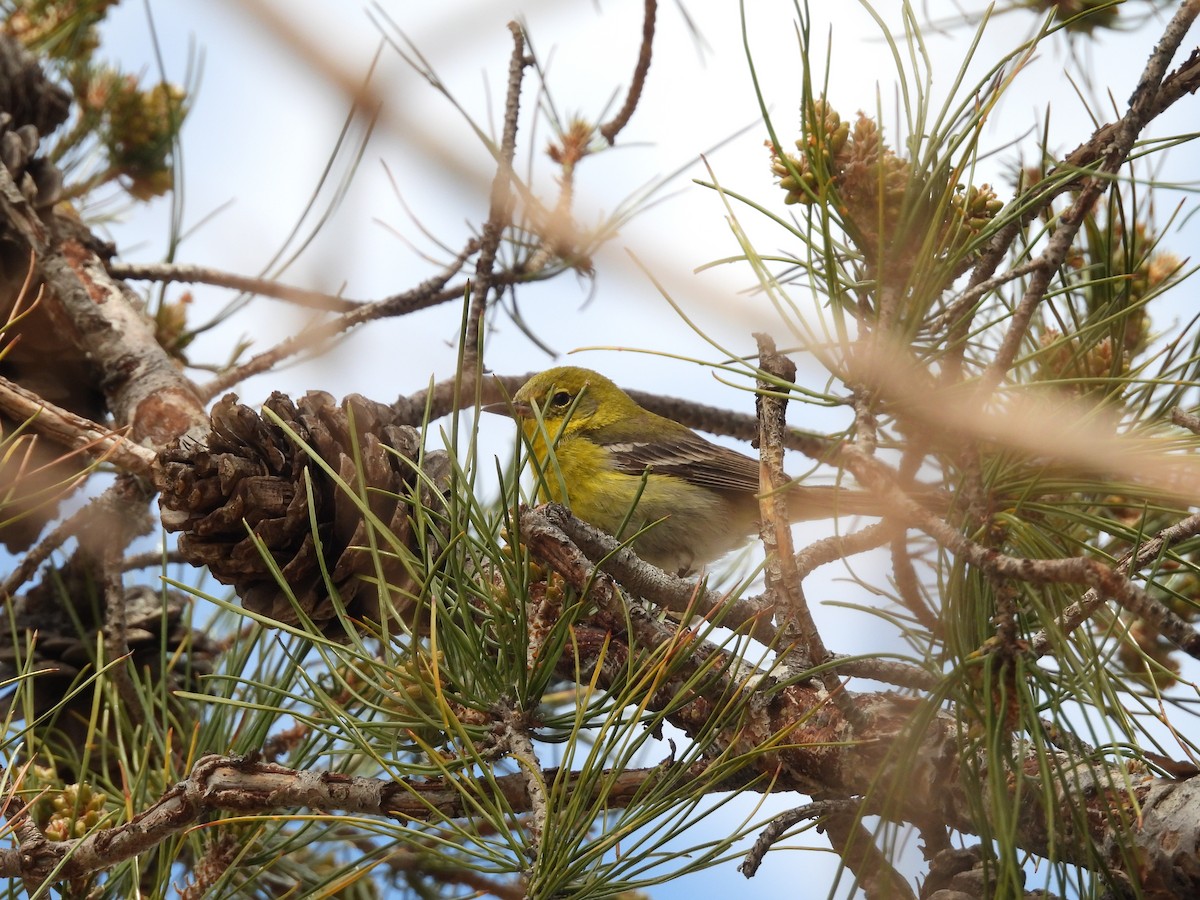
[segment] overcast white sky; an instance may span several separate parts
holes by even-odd
[[[708,158],[722,184],[784,212],[770,176],[735,3],[688,3],[700,34],[694,38],[675,4],[662,3],[654,61],[641,107],[620,139],[621,149],[584,162],[579,175],[579,216],[588,221],[655,177],[685,166],[675,196],[633,221],[597,260],[596,288],[568,277],[520,293],[522,310],[557,352],[595,345],[646,348],[715,360],[718,356],[671,309],[630,261],[629,251],[645,262],[698,322],[741,352],[752,347],[749,331],[772,324],[764,301],[737,294],[752,282],[748,270],[729,267],[693,277],[695,266],[739,252],[716,195],[689,182],[705,174],[698,154],[733,138]],[[192,53],[203,58],[203,75],[184,134],[186,225],[195,231],[177,252],[178,261],[256,275],[282,244],[304,207],[334,144],[349,101],[308,59],[285,45],[236,0],[148,0],[119,6],[105,28],[105,50],[128,69],[156,72],[146,11],[151,13],[168,79],[182,82]],[[274,0],[267,2],[347,73],[363,76],[381,40],[376,21],[388,15],[425,55],[466,109],[485,125],[499,120],[511,41],[504,23],[519,12],[543,61],[549,61],[549,89],[560,111],[597,119],[609,98],[625,94],[640,38],[641,2],[390,2],[374,7],[338,0]],[[409,207],[438,238],[457,249],[486,214],[491,162],[449,105],[385,48],[374,83],[387,105],[346,200],[311,248],[283,277],[290,283],[368,300],[409,288],[434,271],[390,230],[400,231],[426,251],[385,171],[386,166]],[[237,390],[255,405],[276,388],[293,394],[316,387],[340,396],[353,390],[386,402],[453,373],[459,308],[452,305],[393,322],[373,324],[317,360],[254,379]],[[860,109],[895,109],[895,74],[879,28],[857,3],[819,3],[812,33],[819,48],[831,33],[833,52],[813,61],[817,72],[829,64],[830,97],[845,119]],[[1067,152],[1091,134],[1088,114],[1062,70],[1070,50],[1062,43],[1045,48],[994,117],[984,143],[1000,149],[1041,124],[1047,106],[1053,111],[1049,145]],[[794,5],[783,0],[749,2],[749,41],[773,114],[784,133],[795,132],[800,84]],[[687,364],[632,353],[588,352],[572,360],[605,372],[621,383],[750,410],[751,401]],[[254,310],[200,343],[195,358],[223,358],[240,335],[251,335],[260,351],[297,328],[306,315],[276,301],[258,300]],[[1116,103],[1127,99],[1157,31],[1105,36],[1089,54]],[[166,204],[155,203],[111,229],[125,260],[161,260],[167,219]],[[806,896],[795,878],[801,865],[809,886],[826,882],[815,869],[831,856],[775,854],[752,885],[759,896]],[[488,340],[487,361],[494,370],[514,374],[553,363],[501,316]],[[936,95],[943,96],[961,60],[972,29],[961,27],[927,35]],[[1032,15],[1015,11],[993,21],[980,54],[980,68],[1034,27]],[[679,885],[703,896],[736,895],[747,884],[729,867]],[[842,653],[875,647],[879,637],[859,622],[838,636]],[[195,287],[197,319],[227,300],[227,292]],[[1194,103],[1186,111],[1155,129],[1160,134],[1194,128]],[[1182,174],[1198,171],[1194,149],[1173,156],[1169,166]],[[994,184],[1013,156],[1008,151],[983,165]],[[760,249],[774,250],[786,239],[759,224]],[[917,14],[945,21],[953,5],[939,0]],[[1185,235],[1166,241],[1181,256],[1193,255]],[[898,3],[886,0],[890,27],[899,31]],[[521,134],[531,128],[532,94],[527,94]],[[818,369],[800,362],[818,388],[825,382]],[[535,150],[543,149],[549,132],[540,126]]]

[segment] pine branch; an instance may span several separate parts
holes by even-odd
[[[891,694],[846,693],[856,712],[854,722],[844,717],[823,688],[809,680],[778,685],[765,673],[747,676],[737,661],[718,651],[689,646],[685,662],[649,697],[650,708],[671,709],[668,720],[689,735],[709,734],[709,753],[744,755],[748,765],[772,781],[772,789],[830,797],[874,796],[882,786],[889,801],[880,814],[894,822],[938,822],[967,833],[979,833],[978,778],[1007,757],[1020,778],[1008,777],[1009,793],[1004,799],[1016,812],[1018,846],[1042,857],[1053,851],[1057,859],[1086,867],[1105,865],[1112,876],[1148,891],[1173,891],[1180,896],[1200,889],[1200,878],[1175,862],[1176,838],[1185,846],[1200,846],[1200,823],[1187,808],[1200,798],[1200,780],[1155,779],[1138,763],[1123,765],[1061,752],[1046,758],[1045,751],[1013,741],[1009,755],[992,756],[981,751],[967,759],[953,715],[924,708],[924,701],[903,699]],[[644,652],[679,637],[623,602],[609,579],[572,552],[534,510],[522,515],[522,532],[532,551],[596,603],[595,634],[579,628],[576,653],[563,658],[582,669],[565,676],[615,687],[628,676],[632,648]],[[730,693],[749,692],[736,726],[711,736],[710,719]],[[1130,841],[1136,849],[1137,871],[1128,869]],[[1086,822],[1083,832],[1050,825]],[[697,672],[729,673],[697,681]],[[1136,814],[1140,827],[1130,828]],[[1140,776],[1131,783],[1130,770]]]
[[[101,872],[145,852],[221,812],[277,817],[295,810],[308,809],[390,819],[403,823],[465,818],[475,813],[475,805],[453,780],[425,779],[398,781],[347,775],[327,771],[294,769],[249,758],[208,755],[198,761],[187,778],[163,795],[154,805],[138,812],[130,821],[75,840],[49,841],[36,829],[21,829],[19,847],[0,851],[0,877],[18,877],[39,883],[59,882]],[[665,767],[611,773],[605,795],[615,808],[633,801],[657,780],[679,777],[700,778],[706,766],[694,765],[677,772]],[[534,808],[526,773],[495,777],[488,782],[514,811],[526,812]],[[547,769],[538,774],[544,783],[556,779],[558,769]],[[738,783],[730,781],[712,790],[729,789]],[[13,817],[18,822],[30,822],[19,813]]]

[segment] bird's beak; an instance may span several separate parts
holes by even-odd
[[[511,401],[513,402],[501,402],[484,405],[480,407],[481,411],[519,419],[528,418],[533,415],[532,406],[526,402]]]

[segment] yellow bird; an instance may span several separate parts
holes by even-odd
[[[542,500],[565,503],[577,517],[618,538],[636,536],[631,547],[641,558],[666,571],[685,574],[744,544],[756,531],[759,518],[759,461],[708,441],[680,423],[648,411],[606,377],[588,369],[567,366],[549,369],[530,378],[513,397],[512,407],[542,474],[539,492]],[[879,514],[879,503],[860,491],[796,485],[787,496],[791,521],[815,520],[841,514]]]

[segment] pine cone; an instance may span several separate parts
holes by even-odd
[[[416,429],[398,423],[392,409],[354,394],[338,406],[328,394],[312,391],[295,404],[283,394],[273,394],[265,406],[311,450],[307,450],[278,425],[227,396],[212,410],[212,431],[204,445],[179,444],[163,452],[162,520],[168,530],[181,532],[178,549],[192,564],[206,565],[217,580],[235,587],[245,608],[289,625],[299,625],[305,616],[330,637],[345,636],[322,572],[326,572],[349,618],[379,622],[387,615],[421,632],[426,626],[420,592],[428,559],[434,559],[448,537],[445,502],[452,464],[442,451],[421,455],[422,437]],[[269,553],[296,601],[281,587],[263,554]],[[356,498],[366,497],[373,517],[365,517]],[[319,465],[313,454],[333,470],[340,482]],[[413,517],[414,502],[418,502],[425,515]],[[381,598],[380,578],[387,587]]]
[[[35,57],[11,37],[0,34],[0,161],[9,171],[25,198],[37,209],[48,208],[58,201],[62,191],[62,174],[48,158],[36,156],[41,137],[53,131],[67,119],[71,95],[45,77]]]
[[[32,678],[32,709],[25,707],[25,690],[19,689],[0,702],[0,716],[12,709],[17,720],[28,714],[31,722],[58,704],[81,676],[96,672],[96,653],[106,614],[103,592],[91,576],[96,567],[90,556],[77,552],[63,567],[48,570],[40,582],[13,601],[10,624],[0,630],[0,679],[12,678],[22,669],[39,673]],[[219,648],[205,633],[188,627],[188,612],[193,598],[176,591],[161,592],[146,586],[132,586],[125,590],[126,640],[136,670],[149,670],[153,680],[167,677],[167,690],[201,690],[198,676],[211,673]],[[51,721],[33,726],[41,741],[62,752],[59,766],[81,753],[88,736],[94,691],[86,688],[66,703]],[[24,659],[33,640],[32,660]],[[78,781],[79,772],[69,776]]]
[[[33,125],[16,126],[10,113],[0,111],[0,162],[6,167],[25,199],[36,209],[45,209],[54,205],[62,195],[63,178],[60,170],[47,158],[37,156],[40,141],[39,132]]]
[[[37,58],[17,40],[7,34],[0,34],[0,112],[9,113],[16,126],[32,125],[41,135],[50,134],[68,118],[71,96],[66,90],[50,81],[43,72]]]

